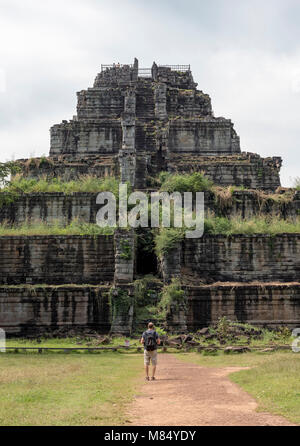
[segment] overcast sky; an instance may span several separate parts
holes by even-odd
[[[300,134],[300,0],[143,0],[0,0],[0,137],[1,161],[45,154],[49,152],[49,127],[63,119],[71,119],[76,112],[76,92],[91,86],[102,63],[132,63],[134,57],[138,57],[140,67],[149,67],[154,60],[160,64],[190,64],[199,89],[211,95],[214,115],[231,118],[240,137],[242,150],[258,153],[263,156],[282,156],[283,162],[281,177],[283,186],[291,185],[294,177],[299,176],[300,154],[299,148]]]

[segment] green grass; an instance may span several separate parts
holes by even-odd
[[[167,172],[160,172],[159,179],[161,183],[160,190],[171,193],[174,192],[197,192],[209,190],[213,187],[213,182],[207,178],[201,173],[197,172],[190,174],[171,174]]]
[[[26,348],[34,348],[32,347],[41,348],[81,348],[114,347],[125,346],[125,339],[130,341],[130,347],[133,348],[128,350],[120,348],[117,354],[126,354],[135,355],[137,352],[136,348],[141,347],[140,340],[140,336],[135,338],[117,337],[110,338],[109,344],[102,344],[99,339],[88,335],[85,336],[50,338],[39,337],[39,339],[11,338],[6,339],[6,347]],[[42,353],[48,355],[57,354],[61,355],[64,354],[64,350],[49,350]],[[74,351],[70,351],[69,354],[77,356],[88,354],[88,352],[83,350],[76,350]],[[40,355],[37,350],[28,350],[27,354]],[[11,355],[16,353],[12,350],[8,350],[7,354]],[[21,355],[22,350],[19,351]],[[107,337],[104,334],[103,337]]]
[[[217,325],[209,327],[209,334],[213,338],[207,339],[196,332],[193,336],[194,340],[197,340],[203,347],[209,347],[212,345],[225,347],[226,346],[234,346],[242,345],[252,347],[257,347],[261,348],[281,346],[290,346],[293,339],[291,329],[285,326],[278,327],[275,329],[271,329],[259,327],[246,323],[233,322],[224,316],[224,317],[219,318]]]
[[[294,187],[297,189],[295,190],[300,190],[300,178],[299,176],[295,178],[294,181]]]
[[[7,186],[1,189],[1,192],[12,193],[10,194],[19,193],[17,194],[23,193],[27,194],[32,193],[47,193],[62,192],[66,194],[70,194],[74,192],[91,192],[112,191],[117,197],[119,190],[119,180],[114,177],[99,178],[91,175],[82,176],[75,180],[65,181],[60,178],[54,178],[50,179],[42,178],[36,179],[24,177],[18,173],[10,182]]]
[[[184,232],[185,231],[180,228],[161,228],[157,234],[156,234],[154,239],[155,245],[155,251],[158,256],[160,256],[165,253],[169,251],[179,242],[181,242],[184,237]]]
[[[261,234],[274,235],[282,233],[300,233],[300,215],[292,221],[273,218],[258,217],[246,220],[236,217],[230,220],[222,217],[210,217],[205,220],[205,228],[204,232],[207,234],[220,234],[229,236],[236,234],[243,234],[248,235]],[[41,221],[34,221],[31,223],[24,223],[18,226],[11,226],[4,223],[0,225],[0,236],[11,235],[93,235],[110,235],[114,233],[115,228],[108,227],[102,228],[96,224],[86,223],[75,220],[66,226],[58,222],[48,223]],[[162,228],[156,233],[155,240],[155,249],[157,256],[165,253],[172,249],[176,243],[181,241],[184,237],[184,229],[178,228]]]
[[[248,235],[257,234],[265,234],[274,235],[282,233],[300,233],[300,218],[299,216],[293,219],[287,220],[281,219],[276,216],[259,216],[250,218],[245,220],[238,216],[235,216],[230,219],[222,217],[217,217],[209,216],[205,220],[204,232],[210,234],[222,234],[226,235],[239,234],[244,234]]]
[[[111,227],[105,227],[103,228],[95,224],[81,222],[77,220],[75,220],[69,224],[65,226],[63,224],[56,222],[49,224],[45,222],[40,221],[31,223],[26,223],[16,226],[11,226],[7,224],[0,224],[0,236],[18,236],[25,235],[29,236],[38,235],[89,235],[93,236],[102,235],[112,235],[115,228]]]
[[[232,373],[229,377],[231,380],[239,385],[257,400],[258,404],[258,411],[267,411],[274,414],[284,416],[291,421],[300,425],[300,353],[289,352],[255,353],[234,354],[228,355],[220,353],[214,356],[205,356],[195,353],[182,353],[177,356],[181,360],[201,365],[207,367],[225,367],[229,366],[244,367],[251,367],[251,369]]]
[[[0,425],[19,425],[23,426],[50,425],[121,425],[126,423],[125,408],[142,382],[143,370],[142,355],[125,355],[104,352],[100,354],[69,355],[65,354],[56,355],[46,354],[41,355],[23,354],[0,354]]]
[[[142,383],[143,375],[142,353],[137,354],[135,349],[130,351],[91,353],[36,353],[9,353],[0,355],[0,425],[117,425],[126,424],[125,409]],[[239,385],[256,399],[259,405],[258,410],[265,411],[284,416],[293,422],[300,424],[300,354],[290,351],[252,352],[241,354],[225,354],[219,350],[215,355],[206,355],[193,352],[177,352],[176,357],[185,362],[191,362],[206,367],[250,367],[250,369],[232,373],[229,378]],[[7,339],[7,347],[97,347],[100,341],[95,338],[84,338],[74,337],[70,338],[32,340],[24,339]],[[125,337],[114,337],[107,346],[124,345]],[[140,346],[139,337],[135,339],[130,338],[130,346],[135,347]],[[176,349],[168,348],[168,353],[175,353]],[[265,342],[270,340],[264,336]]]
[[[125,413],[127,405],[133,398],[143,381],[143,362],[141,354],[125,354],[104,352],[100,354],[26,354],[0,354],[0,425],[120,425],[128,423]],[[300,362],[297,353],[287,352],[259,353],[248,353],[237,355],[225,355],[221,352],[215,356],[206,356],[196,353],[180,353],[175,356],[186,363],[191,362],[206,367],[251,367],[251,369],[232,373],[229,377],[255,398],[259,404],[258,411],[265,411],[284,416],[294,423],[300,424]],[[42,341],[42,346],[72,346],[75,339],[53,340]],[[36,342],[11,340],[15,344],[31,345]],[[121,344],[123,338],[115,338],[114,342]]]
[[[224,217],[207,216],[204,221],[204,234],[224,235],[229,236],[236,234],[252,235],[259,234],[274,235],[284,233],[300,233],[300,216],[287,220],[281,219],[276,216],[259,216],[250,218],[246,220],[239,216],[233,216],[229,219]],[[176,227],[165,228],[161,227],[156,233],[154,238],[155,244],[155,253],[159,256],[170,251],[179,241],[180,243],[185,236],[185,232],[186,228],[174,228]]]

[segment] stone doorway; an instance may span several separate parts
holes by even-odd
[[[155,275],[158,273],[158,263],[154,248],[155,248],[153,234],[151,228],[138,228],[136,231],[136,238],[137,236],[136,246],[135,272],[137,276],[150,274]]]

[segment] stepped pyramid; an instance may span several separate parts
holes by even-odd
[[[185,239],[159,258],[142,250],[138,232],[117,230],[113,236],[0,236],[0,325],[11,335],[27,335],[51,332],[85,330],[130,334],[137,318],[134,285],[134,280],[150,272],[156,276],[147,286],[157,301],[162,286],[174,278],[182,278],[185,295],[184,305],[172,307],[166,322],[169,328],[178,331],[192,330],[208,325],[224,315],[232,319],[256,324],[297,326],[300,322],[299,253],[300,233],[279,234],[273,237],[264,234],[223,236],[207,234],[197,240]],[[158,65],[154,62],[151,68],[140,68],[136,58],[133,64],[102,65],[92,87],[77,93],[77,114],[69,121],[64,120],[50,129],[50,157],[31,160],[18,160],[25,177],[34,178],[40,177],[74,179],[87,174],[99,177],[117,176],[137,190],[153,188],[153,179],[162,171],[182,173],[201,172],[219,186],[241,186],[225,206],[221,206],[212,192],[205,192],[205,207],[220,216],[230,217],[239,213],[244,219],[262,212],[277,213],[281,218],[298,217],[300,206],[299,191],[290,190],[289,200],[275,200],[270,197],[280,186],[279,173],[282,161],[280,157],[262,158],[258,154],[241,151],[239,138],[230,119],[214,116],[210,97],[197,88],[189,65]],[[67,224],[76,218],[95,224],[97,210],[96,193],[78,193],[68,195],[61,193],[22,194],[11,203],[3,204],[0,210],[0,220],[14,225],[39,219],[49,222],[58,221]],[[128,297],[126,305],[120,306],[120,295]],[[124,243],[129,247],[130,255],[123,256]]]
[[[139,68],[137,58],[132,65],[102,65],[101,71],[96,77],[93,87],[77,93],[77,115],[71,120],[54,125],[50,131],[50,157],[53,162],[52,172],[48,172],[45,165],[45,173],[63,175],[67,178],[78,173],[94,173],[99,176],[120,173],[122,181],[129,181],[137,188],[147,187],[147,179],[163,170],[183,172],[202,171],[217,184],[242,186],[255,189],[274,190],[280,185],[279,172],[281,165],[281,157],[263,158],[256,154],[241,152],[239,139],[231,121],[222,117],[216,118],[213,114],[210,97],[197,89],[189,65],[157,66],[154,62],[151,69]],[[44,170],[36,172],[33,168],[32,175],[40,175]]]

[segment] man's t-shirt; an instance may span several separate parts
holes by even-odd
[[[146,351],[146,338],[148,333],[154,333],[154,338],[156,342],[155,347],[154,345],[154,350],[158,349],[157,348],[157,341],[159,337],[159,336],[156,332],[156,331],[148,329],[148,330],[145,331],[142,336],[144,340],[144,348]]]

